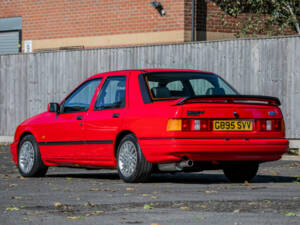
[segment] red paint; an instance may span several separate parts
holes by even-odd
[[[288,149],[288,141],[285,137],[284,130],[281,125],[282,115],[280,108],[271,102],[267,105],[225,102],[192,101],[182,105],[174,105],[181,99],[154,102],[144,105],[138,80],[138,75],[147,72],[172,71],[186,71],[191,72],[191,70],[151,69],[135,70],[111,72],[95,75],[91,79],[99,77],[103,78],[92,99],[89,109],[85,112],[58,114],[50,112],[45,112],[29,119],[20,124],[16,131],[14,141],[11,145],[12,158],[17,164],[17,149],[20,138],[25,132],[31,133],[40,144],[39,146],[42,159],[47,166],[66,166],[79,165],[83,167],[112,168],[116,167],[115,152],[115,145],[118,135],[124,131],[134,133],[137,137],[145,158],[151,163],[175,162],[184,157],[197,161],[209,161],[213,162],[220,161],[265,161],[278,160]],[[108,76],[121,76],[127,76],[126,91],[126,103],[124,108],[116,109],[94,110],[94,104],[103,84]],[[233,110],[239,114],[239,119],[253,119],[254,131],[212,131],[210,121],[216,119],[222,120],[234,119]],[[199,119],[204,118],[204,122],[201,126],[208,130],[196,131],[192,130],[171,132],[167,131],[168,119],[187,118],[187,111],[199,111],[205,111],[205,115],[195,116],[188,116],[188,119]],[[266,131],[262,122],[269,119],[276,120],[271,123],[278,130],[274,131]],[[44,145],[48,142],[81,142],[81,144],[76,143],[65,145]],[[91,143],[98,140],[104,141],[106,143]],[[275,112],[275,115],[269,116],[270,111]],[[113,114],[119,114],[118,118],[113,118]],[[77,116],[81,116],[83,120],[77,120]]]

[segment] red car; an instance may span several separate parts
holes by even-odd
[[[277,160],[288,150],[288,141],[285,137],[285,130],[283,117],[279,107],[280,102],[276,97],[250,96],[241,95],[222,79],[214,73],[192,70],[156,69],[143,69],[138,70],[117,71],[100,74],[91,77],[83,82],[60,103],[49,103],[48,111],[28,119],[18,126],[11,148],[12,158],[17,165],[22,176],[28,177],[45,175],[49,166],[81,167],[86,168],[117,168],[120,176],[125,182],[136,182],[146,179],[153,172],[192,172],[215,169],[222,169],[227,178],[233,182],[241,182],[252,179],[256,174],[260,163]]]

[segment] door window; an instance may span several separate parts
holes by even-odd
[[[121,108],[125,106],[125,97],[126,77],[124,76],[119,76],[117,77],[108,77],[105,83],[104,84],[96,102],[95,107],[96,110],[108,109]]]
[[[84,83],[73,92],[65,101],[63,105],[63,111],[64,113],[77,112],[83,112],[88,110],[93,96],[101,80],[101,78],[96,79],[90,80]]]

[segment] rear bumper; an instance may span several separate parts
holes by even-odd
[[[12,161],[13,160],[16,165],[18,161],[17,156],[17,151],[18,143],[19,142],[15,141],[11,144],[10,145],[10,149],[12,157]]]
[[[280,159],[282,155],[288,151],[289,143],[287,139],[232,139],[228,140],[222,139],[188,139],[166,138],[139,138],[139,143],[146,159],[152,163],[159,163],[179,161],[182,157],[187,157],[191,160],[198,161],[272,161]]]

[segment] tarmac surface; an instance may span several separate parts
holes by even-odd
[[[85,224],[89,225],[104,224],[137,224],[160,225],[191,224],[229,224],[238,225],[247,224],[251,225],[266,224],[300,224],[300,165],[299,156],[286,156],[280,161],[261,164],[259,172],[255,179],[248,183],[238,184],[229,183],[221,171],[204,171],[200,173],[192,173],[188,174],[180,173],[174,175],[168,174],[154,174],[148,183],[128,184],[120,180],[115,170],[94,170],[62,168],[50,168],[45,178],[24,178],[20,176],[16,167],[11,161],[8,146],[0,146],[0,225],[16,225],[29,224],[40,225]]]

